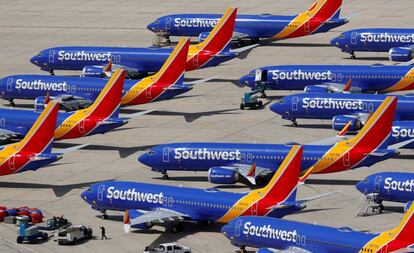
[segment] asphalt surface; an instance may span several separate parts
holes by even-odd
[[[114,132],[80,139],[57,142],[55,147],[62,148],[74,144],[92,143],[86,150],[70,153],[57,163],[37,171],[0,177],[0,205],[11,207],[28,206],[41,208],[49,218],[55,215],[63,215],[76,224],[85,224],[91,226],[99,236],[99,226],[105,226],[109,240],[103,241],[97,239],[67,247],[59,246],[52,239],[48,242],[34,245],[19,245],[15,244],[17,227],[0,223],[0,252],[140,252],[148,245],[176,241],[192,248],[194,252],[233,252],[237,250],[219,233],[220,225],[202,227],[192,224],[186,224],[184,232],[176,234],[164,233],[164,227],[155,227],[148,231],[137,231],[127,234],[123,232],[122,213],[109,212],[110,220],[104,220],[80,198],[80,193],[91,183],[110,179],[138,181],[203,188],[211,188],[205,173],[179,172],[170,173],[171,181],[162,181],[161,177],[136,161],[137,156],[153,145],[170,142],[199,141],[210,141],[252,143],[281,143],[292,142],[307,143],[332,136],[336,133],[330,129],[330,121],[310,120],[299,121],[299,127],[295,128],[267,109],[242,111],[238,109],[242,92],[249,90],[237,87],[231,83],[250,70],[260,66],[282,64],[358,64],[387,63],[387,54],[359,53],[360,60],[350,60],[348,55],[329,45],[330,39],[348,29],[366,27],[412,27],[412,0],[383,0],[369,1],[345,0],[342,15],[351,19],[350,23],[329,33],[265,44],[251,52],[246,59],[235,59],[218,67],[195,71],[187,74],[187,78],[202,78],[217,76],[213,81],[198,86],[190,92],[173,100],[131,107],[122,112],[127,113],[156,108],[156,112],[135,120]],[[0,10],[0,76],[15,74],[44,73],[29,62],[30,57],[49,47],[67,45],[150,46],[154,35],[146,29],[146,25],[158,17],[165,14],[198,12],[221,13],[230,5],[239,7],[239,13],[259,13],[292,14],[306,10],[311,4],[311,0],[277,1],[272,0],[242,1],[216,0],[212,1],[147,1],[61,1],[3,1]],[[308,186],[300,187],[299,197],[340,190],[338,194],[309,204],[307,209],[285,219],[335,226],[346,226],[365,231],[381,231],[392,228],[401,220],[402,214],[401,205],[388,203],[385,214],[364,218],[356,217],[361,197],[353,184],[371,173],[383,171],[412,171],[413,151],[405,150],[399,158],[386,161],[369,168],[364,168],[335,174],[312,176]],[[273,91],[268,93],[267,105],[290,92]],[[243,185],[220,188],[230,191],[247,190]],[[16,101],[18,108],[31,107],[31,101]],[[74,73],[57,71],[57,75]]]

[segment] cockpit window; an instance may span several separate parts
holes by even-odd
[[[249,77],[254,77],[255,75],[255,73],[254,72],[250,72],[249,75]]]
[[[151,149],[148,153],[148,155],[152,156],[153,155],[156,153],[152,150]]]
[[[370,181],[367,179],[368,178],[364,179],[364,183],[368,183]]]
[[[345,35],[344,34],[340,34],[339,38],[341,39],[345,38]]]
[[[280,104],[284,104],[285,102],[285,100],[284,99],[280,99],[279,102]]]
[[[160,24],[160,20],[158,18],[155,22],[155,24]]]
[[[87,191],[90,192],[92,192],[92,187],[89,187]]]
[[[38,57],[42,57],[43,55],[43,53],[41,51],[38,55]]]

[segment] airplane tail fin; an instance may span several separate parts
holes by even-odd
[[[119,109],[121,102],[122,92],[126,75],[126,71],[122,69],[117,69],[107,83],[104,88],[99,95],[95,100],[91,106],[85,109],[89,115],[89,116],[93,116],[103,118],[114,117],[118,117],[119,113]]]
[[[204,65],[207,61],[211,59],[212,55],[217,55],[222,52],[226,52],[230,51],[231,44],[235,23],[237,12],[237,8],[228,8],[224,15],[222,17],[212,31],[211,31],[206,39],[200,43],[190,46],[189,51],[191,58],[187,59],[188,65],[187,70],[191,70],[197,67]],[[202,53],[203,52],[208,52],[208,54]]]
[[[17,145],[21,147],[21,151],[25,152],[38,154],[43,153],[51,153],[52,146],[52,142],[54,138],[54,134],[57,120],[59,107],[59,103],[53,101],[48,103],[31,128],[22,140],[14,145]]]
[[[353,146],[357,145],[362,148],[366,148],[367,150],[386,149],[388,148],[388,138],[391,132],[393,121],[394,120],[397,103],[397,97],[388,96],[382,103],[378,108],[367,121],[364,126],[358,134],[354,137],[346,141],[349,145]]]
[[[298,145],[294,145],[272,178],[268,185],[263,188],[258,190],[265,195],[262,200],[265,199],[270,199],[274,202],[280,203],[289,200],[296,197],[296,189],[298,185],[302,159],[303,147]]]
[[[377,237],[372,240],[377,240],[383,248],[388,248],[388,252],[393,252],[400,249],[408,248],[414,244],[414,238],[413,234],[414,228],[414,205],[411,205],[407,212],[405,214],[402,220],[398,226],[391,230],[382,233]],[[384,243],[385,240],[385,245]]]
[[[340,17],[340,13],[342,5],[343,0],[318,0],[314,2],[314,4],[307,10],[307,14],[313,15],[313,18],[318,19],[323,21],[327,21],[333,19],[337,19]]]

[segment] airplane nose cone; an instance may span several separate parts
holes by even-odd
[[[31,63],[38,66],[38,58],[39,57],[35,56],[31,58],[30,61]]]
[[[282,115],[283,117],[284,112],[281,104],[277,102],[275,103],[270,106],[270,110],[277,114]]]
[[[231,225],[227,224],[223,226],[220,231],[221,231],[221,232],[224,236],[229,237],[230,235],[230,226]]]
[[[252,87],[251,78],[247,75],[243,76],[239,79],[240,84],[245,86],[253,88]]]
[[[330,41],[330,44],[336,47],[339,47],[339,40],[337,37],[333,39]]]
[[[361,181],[357,183],[355,187],[356,187],[356,188],[359,192],[364,193],[366,192],[366,183],[365,185],[364,181]]]
[[[153,22],[147,25],[147,29],[154,32],[157,30],[156,27],[156,26],[155,22]]]
[[[85,201],[87,201],[87,196],[86,191],[85,191],[81,193],[81,198]]]
[[[147,153],[145,153],[143,154],[138,157],[138,161],[143,164],[150,167],[150,161],[149,157]]]

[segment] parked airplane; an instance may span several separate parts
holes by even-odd
[[[235,217],[248,215],[280,217],[297,212],[305,208],[305,202],[333,194],[329,193],[301,200],[296,200],[296,193],[299,180],[299,173],[303,150],[300,146],[296,145],[291,148],[285,159],[267,186],[263,188],[242,193],[222,192],[215,188],[206,190],[192,188],[117,181],[109,181],[95,184],[81,194],[82,198],[96,210],[102,211],[105,215],[107,210],[125,211],[124,223],[126,233],[132,228],[148,229],[155,224],[172,223],[171,232],[177,232],[183,229],[181,221],[213,222],[226,223]]]
[[[276,168],[285,158],[291,146],[280,144],[252,144],[230,143],[174,143],[155,146],[146,153],[139,156],[138,160],[153,170],[164,174],[164,178],[168,178],[167,171],[171,170],[194,171],[208,171],[209,181],[213,183],[224,184],[232,184],[243,179],[247,179],[253,184],[263,185],[274,172]],[[311,169],[311,173],[329,173],[369,166],[392,157],[396,154],[396,150],[401,143],[388,147],[388,137],[390,133],[397,103],[397,97],[387,97],[366,123],[363,129],[354,137],[346,141],[341,141],[329,139],[316,142],[309,145],[304,145],[304,155],[301,169],[305,171]]]
[[[255,42],[262,38],[285,39],[306,36],[311,34],[322,33],[343,25],[349,22],[347,19],[340,19],[340,13],[342,0],[318,0],[307,11],[296,15],[286,16],[266,14],[256,15],[237,15],[233,38],[239,40],[248,38]],[[211,31],[217,24],[220,18],[220,14],[176,14],[174,15],[169,15],[158,18],[155,22],[149,24],[147,28],[158,36],[166,38],[168,42],[170,36],[198,36],[201,40],[209,35]]]
[[[82,109],[88,106],[95,100],[105,87],[107,80],[100,78],[89,78],[58,76],[37,75],[15,75],[8,76],[0,80],[0,90],[3,99],[6,99],[13,103],[13,99],[35,99],[35,105],[42,107],[46,98],[45,95],[47,92],[52,99],[59,99],[62,107],[69,111]],[[186,92],[192,89],[194,85],[202,83],[209,79],[199,80],[188,83],[183,82],[185,71],[185,67],[189,46],[189,40],[182,39],[175,48],[159,71],[155,74],[137,81],[135,80],[125,80],[122,92],[121,105],[135,105],[169,99]]]
[[[32,57],[30,61],[45,71],[53,72],[55,70],[83,70],[83,76],[98,77],[105,76],[109,64],[114,68],[122,68],[127,70],[128,77],[133,78],[137,78],[145,74],[159,71],[173,50],[170,48],[139,48],[117,47],[87,47],[80,46],[76,47],[58,47],[46,49],[42,51],[36,56]],[[223,62],[236,58],[243,51],[250,50],[253,46],[235,50],[230,49],[231,39],[234,26],[237,9],[229,8],[223,16],[209,36],[202,42],[198,44],[190,46],[187,58],[186,69],[188,71],[205,67],[216,66]]]
[[[368,28],[366,29],[357,29],[344,32],[337,37],[331,40],[331,44],[339,48],[344,52],[351,54],[351,58],[356,59],[355,52],[388,52],[391,61],[402,62],[411,61],[414,56],[414,29],[388,28]]]
[[[241,248],[241,252],[246,252],[245,247],[247,246],[261,249],[257,252],[266,253],[274,252],[305,253],[317,252],[354,253],[366,252],[371,253],[404,252],[413,252],[414,238],[412,234],[414,227],[414,204],[407,212],[398,226],[391,230],[380,233],[371,233],[355,231],[347,227],[337,228],[299,222],[263,217],[255,217],[249,216],[236,218],[223,227],[221,231],[232,244]]]
[[[414,89],[414,68],[411,66],[389,66],[376,64],[369,66],[347,65],[291,65],[269,66],[250,71],[248,75],[241,77],[240,83],[260,92],[265,95],[265,90],[303,90],[308,93],[321,92],[332,92],[336,93],[347,92],[359,93],[376,92],[384,93]]]
[[[383,201],[389,201],[394,202],[407,203],[406,209],[409,209],[414,199],[414,173],[390,172],[382,172],[373,174],[367,177],[356,185],[356,188],[370,200],[377,204],[379,204],[381,209],[379,210],[384,210]]]
[[[351,121],[350,131],[356,131],[361,129],[370,114],[378,108],[387,97],[386,95],[370,94],[339,94],[317,93],[303,93],[301,94],[294,94],[284,97],[277,102],[271,105],[270,109],[274,112],[282,116],[283,119],[292,121],[294,126],[298,126],[296,120],[301,118],[318,119],[332,119],[332,125],[335,130],[342,129],[344,125]],[[414,120],[414,96],[404,95],[397,96],[398,101],[394,120],[405,121]]]
[[[126,75],[125,70],[117,70],[102,90],[99,95],[94,101],[92,105],[85,109],[72,112],[58,112],[57,123],[54,139],[69,139],[98,134],[102,134],[126,124],[130,118],[134,118],[145,114],[152,111],[146,111],[120,118],[119,111],[124,80]],[[30,110],[0,109],[0,133],[1,141],[8,142],[26,135],[38,117],[40,113]],[[44,102],[40,107],[44,108]]]
[[[50,102],[46,107],[44,111],[40,114],[35,122],[21,141],[16,143],[1,147],[0,154],[0,176],[23,172],[30,170],[35,170],[61,159],[63,154],[79,149],[88,145],[81,145],[61,150],[55,153],[52,153],[52,142],[54,138],[54,131],[58,114],[59,104],[55,102]]]

